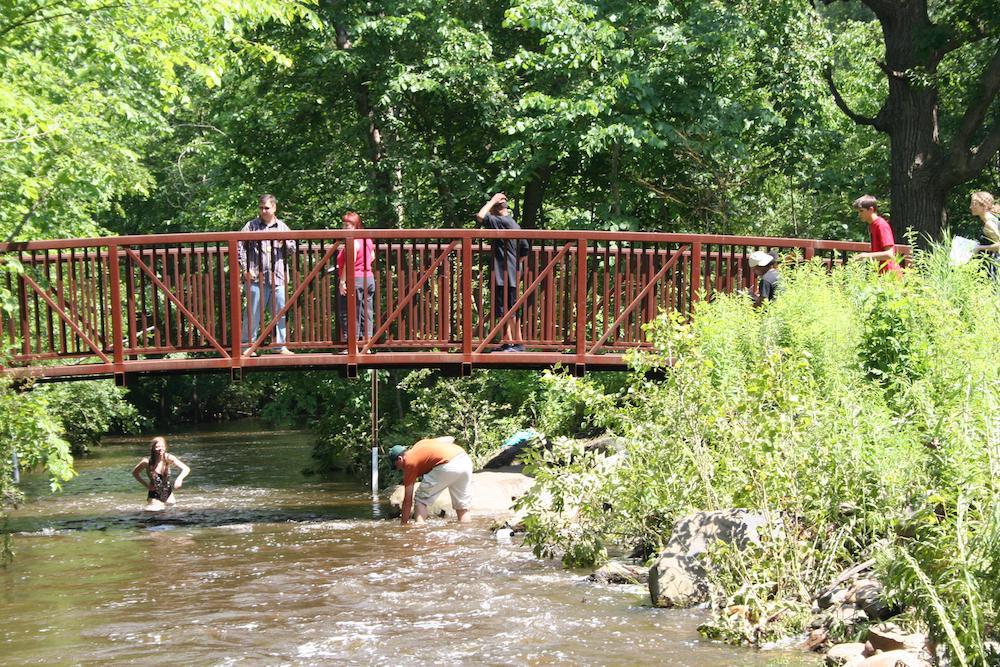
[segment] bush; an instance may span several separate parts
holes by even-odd
[[[135,407],[126,400],[126,389],[115,386],[111,380],[38,385],[32,390],[44,396],[51,414],[56,415],[61,423],[65,439],[70,443],[73,455],[83,455],[99,444],[102,437],[109,432],[136,433],[143,429],[144,422]]]
[[[754,602],[759,614],[793,619],[836,569],[846,566],[886,543],[897,545],[885,568],[887,580],[911,604],[919,602],[912,564],[922,569],[930,586],[953,591],[958,571],[972,590],[975,613],[959,602],[960,596],[939,594],[942,612],[921,603],[917,612],[944,641],[946,624],[934,618],[944,613],[954,627],[982,627],[982,633],[957,633],[952,652],[996,633],[995,570],[975,562],[973,547],[958,549],[960,523],[968,546],[986,539],[989,513],[997,501],[999,405],[1000,311],[997,286],[972,267],[951,269],[944,249],[919,255],[903,280],[874,274],[869,267],[853,265],[830,272],[816,262],[783,269],[780,298],[758,310],[745,297],[723,296],[699,305],[691,322],[667,313],[647,327],[656,352],[635,357],[636,372],[628,389],[601,401],[617,414],[603,417],[627,442],[625,453],[604,459],[577,456],[569,444],[535,461],[539,484],[525,503],[529,542],[540,555],[561,555],[568,564],[596,564],[613,548],[654,550],[668,538],[673,521],[693,511],[737,507],[771,512],[790,528],[747,559],[719,558],[713,594],[718,613],[729,604]],[[719,615],[710,631],[734,640],[759,641],[772,631],[725,624]],[[593,401],[589,386],[559,385],[582,401]],[[908,528],[917,516],[934,517],[934,530]],[[666,373],[662,382],[643,379],[652,367]]]

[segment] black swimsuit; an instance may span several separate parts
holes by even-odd
[[[165,503],[170,497],[173,492],[173,484],[170,478],[170,468],[168,463],[165,473],[161,474],[156,472],[150,467],[149,473],[154,489],[149,491],[147,496],[147,500],[157,499]]]

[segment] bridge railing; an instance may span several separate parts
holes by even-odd
[[[341,353],[343,358],[324,360],[323,365],[371,363],[377,355],[400,364],[474,363],[506,341],[505,330],[519,318],[524,344],[535,356],[509,358],[539,364],[539,352],[578,366],[609,361],[631,348],[646,346],[642,325],[666,309],[688,312],[699,298],[750,287],[749,254],[755,250],[772,250],[834,265],[867,248],[866,244],[795,239],[638,233],[466,230],[385,230],[380,229],[152,235],[0,244],[0,262],[20,270],[3,272],[1,286],[9,295],[9,308],[0,311],[0,343],[9,356],[9,371],[20,367],[40,376],[105,375],[173,370],[218,369],[277,364],[276,358],[248,359],[242,352],[277,348],[276,334],[281,318],[286,324],[287,346],[303,358],[283,358],[282,365],[317,364],[316,354]],[[530,242],[515,289],[502,291],[492,288],[492,247],[513,236]],[[244,276],[238,258],[240,244],[257,243],[284,258],[284,281]],[[374,249],[372,313],[364,300],[353,299],[355,239],[368,239]],[[255,280],[259,293],[273,298],[282,289],[286,305],[263,316],[257,337],[247,328],[247,299]],[[343,253],[349,298],[340,300],[346,317],[339,318],[337,255]],[[360,340],[350,334],[370,316],[372,336],[363,325]],[[498,309],[497,298],[513,300]]]

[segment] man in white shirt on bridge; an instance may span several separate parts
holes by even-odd
[[[272,315],[279,313],[285,306],[286,256],[296,250],[295,240],[238,241],[238,257],[243,279],[247,287],[247,310],[244,314],[242,329],[242,341],[245,356],[257,356],[255,352],[249,349],[250,341],[256,340],[259,334],[262,311],[270,307]],[[259,216],[244,225],[242,232],[284,232],[291,231],[285,223],[276,217],[276,199],[271,193],[259,196]],[[275,330],[275,341],[280,345],[279,354],[294,354],[286,345],[286,321],[283,314],[278,320]]]

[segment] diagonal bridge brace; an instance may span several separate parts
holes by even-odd
[[[231,358],[229,353],[220,345],[216,339],[202,324],[197,318],[167,286],[153,270],[144,262],[136,251],[130,248],[125,248],[125,252],[136,264],[154,283],[164,294],[198,330],[207,341],[225,358]]]
[[[324,267],[328,264],[341,243],[337,242],[332,245],[315,265],[301,282],[291,296],[287,298],[284,306],[261,330],[258,336],[250,345],[245,353],[254,352],[258,349],[263,340],[267,338],[277,325],[281,318],[285,317],[288,311],[294,306],[296,301],[310,284],[314,281]],[[272,283],[272,290],[277,287]]]
[[[361,350],[362,354],[367,353],[373,342],[386,332],[405,307],[409,305],[416,294],[426,283],[439,266],[443,263],[459,243],[461,239],[457,239],[450,242],[440,254],[420,276],[390,315],[386,319],[365,344]]]
[[[672,257],[660,269],[657,273],[650,278],[646,285],[607,329],[601,338],[593,345],[587,354],[595,354],[597,351],[618,328],[621,324],[637,307],[666,272],[675,266],[685,250],[691,246],[683,246],[678,248]]]
[[[474,352],[481,353],[490,342],[502,329],[527,299],[554,270],[560,261],[567,253],[572,246],[572,243],[567,243],[560,250],[548,263],[544,269],[538,274],[534,280],[494,326],[484,338]]]
[[[52,298],[50,294],[25,272],[21,276],[30,287],[43,298],[50,307],[58,314],[60,318],[70,326],[74,331],[101,360],[106,363],[112,363],[108,357],[100,348],[66,312]]]

